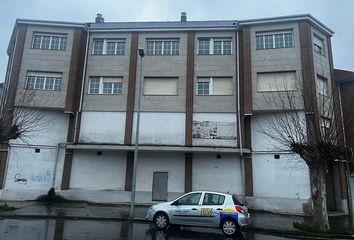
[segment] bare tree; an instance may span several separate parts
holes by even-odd
[[[20,140],[24,143],[27,143],[28,139],[29,139],[42,130],[46,125],[49,120],[45,120],[46,112],[38,107],[46,103],[45,105],[51,105],[43,98],[36,98],[34,92],[31,90],[24,89],[17,92],[14,102],[13,106],[9,106],[6,101],[1,110],[0,115],[0,143],[6,143],[11,140]]]
[[[328,218],[326,194],[326,175],[328,171],[329,164],[331,164],[337,159],[341,159],[345,151],[345,146],[343,138],[343,117],[338,105],[335,100],[336,96],[333,88],[331,89],[325,85],[321,86],[313,87],[315,89],[306,89],[298,83],[296,90],[289,88],[286,83],[285,77],[281,87],[277,81],[274,81],[276,86],[276,91],[262,93],[267,110],[270,116],[265,119],[265,125],[259,125],[259,131],[289,151],[298,154],[306,163],[309,169],[310,174],[311,194],[313,205],[314,224],[322,231],[326,231],[330,229]]]

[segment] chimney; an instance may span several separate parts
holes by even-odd
[[[104,18],[103,18],[101,13],[97,13],[97,15],[95,19],[95,23],[104,23]]]
[[[187,16],[186,12],[182,12],[181,15],[181,22],[186,22],[187,20]]]

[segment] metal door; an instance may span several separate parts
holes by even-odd
[[[153,175],[152,197],[152,200],[155,201],[167,201],[168,182],[168,172],[154,172]]]

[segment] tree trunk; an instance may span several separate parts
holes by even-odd
[[[319,164],[315,164],[310,167],[311,188],[311,192],[314,208],[313,207],[314,213],[314,225],[318,227],[322,231],[326,231],[330,228],[329,224],[327,208],[326,189],[326,173],[327,169],[323,162]]]

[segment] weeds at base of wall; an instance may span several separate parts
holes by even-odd
[[[300,223],[296,221],[296,222],[293,223],[293,227],[300,230],[307,232],[318,233],[325,234],[344,235],[350,235],[354,234],[354,232],[353,231],[349,229],[341,228],[335,226],[331,226],[330,229],[330,230],[323,232],[325,231],[321,231],[315,226],[310,224]]]
[[[6,202],[0,205],[0,212],[3,212],[16,210],[16,208],[14,207],[10,207]]]

